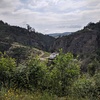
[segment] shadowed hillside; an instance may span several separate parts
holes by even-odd
[[[71,52],[75,55],[79,55],[81,59],[85,59],[83,61],[83,65],[87,65],[90,61],[91,63],[91,59],[93,59],[98,56],[98,52],[100,51],[100,22],[96,22],[98,23],[90,23],[85,27],[84,28],[84,29],[78,31],[67,36],[64,36],[60,38],[57,38],[54,43],[52,49],[53,51],[57,51],[62,48],[63,52]]]
[[[59,51],[61,48],[64,53],[69,52],[73,53],[76,57],[77,54],[82,60],[82,66],[86,68],[88,65],[94,58],[99,59],[98,55],[100,55],[100,22],[94,23],[90,23],[83,29],[66,36],[61,37],[57,38],[56,39],[50,36],[41,34],[41,33],[36,32],[33,30],[31,30],[23,28],[16,26],[11,26],[6,23],[5,23],[2,21],[0,21],[0,51],[5,52],[3,51],[8,51],[11,55],[11,53],[13,50],[12,46],[13,47],[17,42],[18,45],[27,46],[31,48],[37,48],[41,50],[47,51],[51,51],[51,52],[55,51]]]
[[[8,50],[14,42],[16,42],[20,44],[28,46],[37,48],[42,50],[49,51],[50,46],[53,44],[54,40],[54,38],[47,35],[44,35],[40,33],[33,31],[31,31],[27,29],[16,26],[11,26],[6,23],[5,23],[2,21],[0,21],[0,51],[3,51],[1,52]]]
[[[86,27],[83,27],[85,28],[81,30],[71,34],[71,35],[60,37],[62,38],[57,38],[54,43],[53,46],[53,50],[60,50],[58,49],[62,48],[64,52],[71,52],[75,54],[90,54],[94,52],[99,48],[100,38],[100,22],[96,23],[97,24],[93,23],[89,23]]]

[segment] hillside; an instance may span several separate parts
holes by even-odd
[[[23,54],[24,51],[24,56],[25,56],[30,53],[31,54],[34,50],[33,51],[30,49],[35,48],[45,51],[49,51],[52,52],[59,51],[59,49],[62,49],[64,53],[71,52],[75,55],[79,55],[79,56],[82,60],[82,65],[84,66],[88,65],[91,61],[92,58],[92,60],[100,55],[100,22],[94,23],[90,23],[85,27],[83,29],[73,33],[66,36],[64,36],[56,38],[56,39],[50,36],[46,35],[44,35],[40,33],[34,31],[30,31],[27,29],[16,26],[11,26],[6,23],[5,23],[2,21],[0,21],[0,51],[4,52],[5,50],[9,54],[15,57],[16,52],[15,52],[17,49],[17,54],[21,48],[21,51],[22,53]],[[21,56],[23,60],[24,58],[22,54],[22,56]],[[17,43],[20,46],[16,46]],[[38,54],[38,53],[39,52],[35,53]],[[13,55],[12,53],[13,51]],[[27,58],[26,56],[25,58]],[[23,48],[24,47],[26,48]],[[41,55],[41,52],[40,53]]]
[[[53,44],[54,40],[54,38],[50,36],[46,35],[44,35],[40,33],[34,31],[30,31],[27,29],[16,26],[11,26],[6,23],[5,23],[2,21],[0,21],[0,51],[1,51],[3,52],[8,50],[14,42],[16,42],[23,45],[37,48],[42,50],[49,51],[50,46]]]
[[[92,23],[88,24],[85,28],[84,26],[84,29],[81,30],[73,33],[67,36],[62,36],[64,37],[58,38],[56,39],[53,45],[53,50],[60,50],[58,49],[62,48],[64,52],[69,52],[67,51],[72,52],[75,54],[88,54],[88,53],[90,54],[94,52],[99,48],[100,34],[100,22],[96,23],[97,24]]]
[[[64,52],[71,52],[75,55],[78,55],[82,58],[80,59],[84,59],[83,63],[86,65],[91,61],[89,60],[97,56],[98,51],[99,53],[100,47],[100,22],[96,22],[98,23],[90,23],[85,27],[84,28],[84,29],[78,31],[67,36],[64,36],[60,38],[57,38],[54,43],[52,49],[52,51],[58,51],[61,47],[63,51]]]
[[[14,100],[22,100],[20,99],[27,100],[60,100],[100,100],[100,22],[96,23],[97,24],[91,23],[89,24],[81,30],[67,36],[60,37],[55,39],[49,36],[46,36],[31,30],[26,29],[14,26],[11,26],[1,21],[0,26],[0,50],[3,52],[7,51],[5,52],[7,53],[1,53],[0,51],[0,100]],[[51,51],[59,51],[60,47],[63,50],[58,54],[57,52],[57,55],[55,59],[48,59],[49,56],[52,56],[47,52],[42,51],[44,50],[49,51],[51,48]],[[79,55],[79,58],[74,56]],[[68,53],[68,52],[72,52],[73,53]],[[54,52],[53,55],[54,57]]]

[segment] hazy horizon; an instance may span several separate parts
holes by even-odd
[[[85,26],[90,22],[96,22],[100,20],[99,15],[100,17],[100,1],[96,0],[1,0],[0,5],[0,20],[2,20],[5,22],[6,22],[11,25],[14,25],[26,28],[26,24],[28,24],[32,27],[36,29],[35,30],[44,34],[57,33],[70,32],[74,32],[81,29]]]

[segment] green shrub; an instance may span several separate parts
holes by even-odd
[[[96,72],[100,71],[100,67],[99,69],[100,65],[100,64],[98,60],[94,59],[88,66],[88,72],[91,76],[95,75]]]
[[[78,77],[80,73],[80,68],[79,63],[77,59],[74,59],[73,55],[70,53],[64,54],[61,52],[54,61],[54,64],[52,66],[52,70],[50,70],[50,78],[51,76],[50,84],[53,92],[58,95],[61,96],[67,95],[70,94],[71,88],[71,86],[73,83]]]
[[[95,80],[98,78],[96,77],[100,77],[98,75],[97,76],[96,75],[94,79],[92,76],[92,78],[88,76],[87,77],[85,76],[80,78],[74,83],[73,88],[73,96],[79,98],[87,99],[88,98],[90,100],[99,100],[100,99],[99,95],[100,97],[100,78],[97,79],[99,80]]]
[[[95,87],[94,90],[95,88],[94,93],[94,98],[95,96],[97,100],[99,100],[100,98],[100,72],[99,72],[95,74],[93,78],[94,78],[95,82]]]
[[[34,90],[34,89],[38,90],[36,89],[41,89],[42,87],[43,81],[45,80],[43,80],[45,73],[46,75],[45,69],[46,71],[46,67],[44,63],[40,62],[41,61],[37,58],[34,58],[28,61],[26,66],[20,66],[16,68],[12,81],[13,81],[14,87],[22,89]]]
[[[0,79],[1,85],[6,86],[10,87],[8,86],[10,86],[11,80],[14,70],[16,66],[16,64],[15,59],[14,59],[10,57],[5,54],[2,54],[1,52],[0,57]]]
[[[20,66],[16,68],[12,78],[13,86],[11,87],[16,89],[19,88],[20,90],[25,89],[30,89],[29,83],[28,80],[28,67],[24,66]]]

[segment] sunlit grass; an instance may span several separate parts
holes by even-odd
[[[48,93],[47,92],[43,93],[38,92],[32,93],[28,91],[23,91],[10,89],[8,90],[4,88],[2,88],[0,92],[0,100],[59,100],[57,96],[52,95]]]
[[[37,92],[33,93],[28,91],[23,91],[11,89],[8,89],[8,90],[4,88],[1,88],[0,95],[0,100],[90,100],[88,99],[81,98],[69,97],[59,97],[55,95],[53,95],[49,93],[45,92],[43,93]]]

